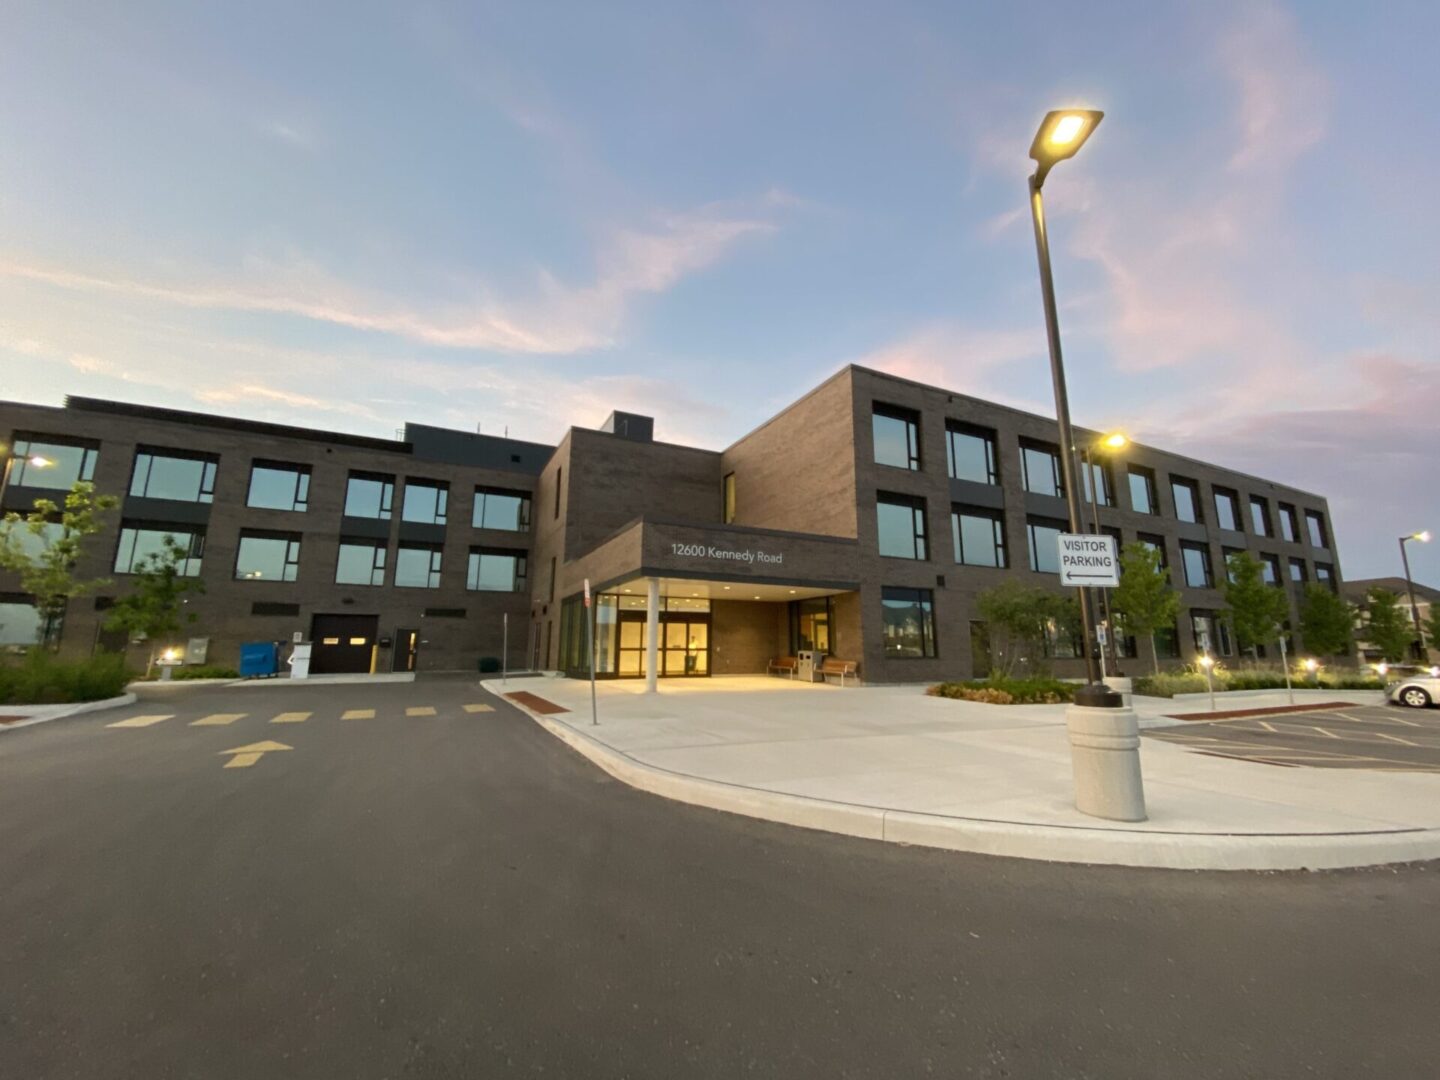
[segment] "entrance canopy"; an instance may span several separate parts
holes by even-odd
[[[738,601],[785,602],[838,594],[850,590],[838,587],[819,587],[814,585],[762,583],[737,579],[700,579],[659,577],[659,595],[668,601],[667,607],[673,610],[684,607],[684,600],[734,600]],[[620,594],[620,608],[645,608],[649,582],[644,578],[637,577],[629,581],[607,587],[606,592]]]

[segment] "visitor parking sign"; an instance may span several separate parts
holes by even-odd
[[[1058,541],[1061,585],[1073,587],[1114,587],[1119,585],[1119,566],[1114,538],[1108,535],[1076,534],[1060,534]]]

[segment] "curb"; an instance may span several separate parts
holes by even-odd
[[[29,717],[6,724],[0,724],[0,733],[86,713],[136,704],[137,698],[134,693],[127,693],[113,698],[60,707],[58,711],[44,715]]]
[[[1065,863],[1170,869],[1215,870],[1299,870],[1341,869],[1440,859],[1440,827],[1336,834],[1198,834],[1044,825],[947,816],[843,803],[754,788],[678,773],[643,763],[552,718],[535,713],[482,682],[485,689],[518,710],[612,776],[634,788],[680,802],[784,824],[867,839],[971,853]]]

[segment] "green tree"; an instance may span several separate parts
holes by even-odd
[[[1239,552],[1226,559],[1227,579],[1223,590],[1226,603],[1226,615],[1231,624],[1241,651],[1250,651],[1252,658],[1258,660],[1258,647],[1278,639],[1282,625],[1289,615],[1289,604],[1283,586],[1265,583],[1263,564],[1248,552]]]
[[[1053,621],[1058,632],[1078,635],[1079,613],[1075,598],[1058,594],[1036,586],[1028,586],[1012,580],[1007,580],[979,594],[976,608],[987,625],[992,647],[993,674],[1012,675],[1020,661],[1028,659],[1038,667],[1044,654],[1043,643]]]
[[[1414,635],[1414,628],[1409,614],[1400,604],[1398,595],[1381,587],[1370,588],[1364,607],[1366,622],[1364,633],[1365,640],[1380,652],[1386,661],[1399,662],[1406,660]]]
[[[1421,623],[1425,632],[1426,645],[1433,659],[1440,660],[1440,603],[1432,602],[1430,606],[1429,617]]]
[[[1316,654],[1335,656],[1349,654],[1352,650],[1354,612],[1349,604],[1326,586],[1314,583],[1306,585],[1300,607],[1299,630],[1305,648]]]
[[[93,482],[77,481],[66,496],[63,509],[50,499],[36,499],[29,514],[8,513],[0,523],[0,567],[18,574],[22,589],[33,596],[42,626],[42,643],[50,648],[57,644],[60,626],[69,600],[109,585],[108,579],[78,580],[73,573],[89,538],[103,528],[103,514],[119,505],[115,496],[95,495]]]
[[[1158,656],[1154,647],[1155,630],[1174,626],[1180,607],[1180,596],[1174,588],[1159,552],[1144,544],[1133,542],[1124,546],[1120,555],[1120,585],[1111,591],[1110,606],[1122,632],[1150,640],[1155,673],[1159,672]]]
[[[132,591],[115,602],[105,622],[107,629],[124,631],[131,636],[143,636],[150,645],[146,673],[150,674],[156,658],[156,650],[164,636],[178,632],[183,624],[195,621],[194,613],[187,613],[182,620],[182,607],[188,593],[204,593],[204,584],[197,578],[185,577],[182,572],[189,552],[168,533],[162,539],[163,549],[145,556],[134,564]]]

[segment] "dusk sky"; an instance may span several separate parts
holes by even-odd
[[[1073,104],[1105,109],[1106,120],[1079,156],[1046,183],[1075,421],[1328,495],[1347,577],[1399,574],[1398,535],[1440,525],[1440,229],[1437,209],[1440,4],[851,3],[461,4],[0,3],[0,369],[4,397],[55,404],[71,392],[389,437],[408,420],[554,443],[569,425],[597,426],[614,407],[656,416],[658,438],[719,449],[850,361],[1053,415],[1025,183],[1029,140],[1046,109]],[[1440,542],[1412,546],[1416,578],[1440,586]]]

